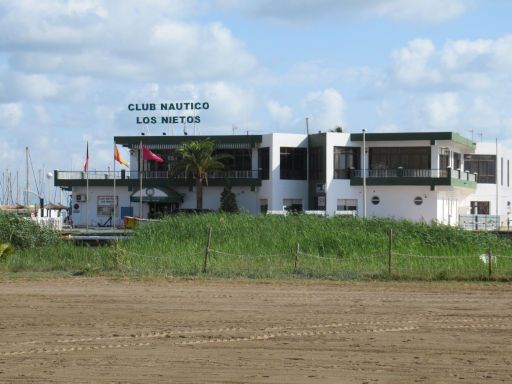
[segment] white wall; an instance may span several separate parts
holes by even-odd
[[[97,200],[98,196],[113,196],[113,187],[89,187],[89,196],[88,201],[83,203],[76,201],[76,195],[79,194],[86,195],[86,186],[79,187],[73,187],[72,196],[73,201],[72,208],[72,218],[75,226],[98,226],[98,223],[102,224],[109,218],[104,216],[98,217],[97,214]],[[116,194],[118,198],[118,205],[116,208],[116,213],[117,223],[120,223],[120,215],[121,207],[125,207],[134,206],[134,215],[138,216],[139,207],[139,203],[130,203],[130,193],[127,187],[116,187]],[[145,204],[144,210],[147,216],[147,204]],[[79,206],[78,210],[74,208],[75,204]]]
[[[308,202],[307,198],[308,186],[307,180],[280,180],[280,147],[307,147],[307,136],[304,134],[294,134],[276,133],[274,134],[263,135],[261,147],[270,147],[270,173],[268,181],[264,181],[258,191],[258,199],[268,199],[268,209],[277,211],[283,209],[283,200],[288,198],[293,199],[302,199],[304,209],[308,209]]]
[[[350,187],[350,179],[334,179],[334,146],[348,147],[359,147],[361,144],[350,142],[350,133],[334,133],[330,132],[326,134],[326,214],[333,215],[337,208],[337,199],[358,199],[358,213],[362,218],[362,198],[361,191],[357,191],[357,187]]]
[[[429,186],[367,186],[367,217],[386,217],[398,219],[405,219],[415,221],[433,222],[437,220],[437,192],[431,191]],[[417,205],[413,202],[416,197],[421,197],[423,201],[422,205]],[[380,200],[379,204],[375,205],[372,202],[372,196],[378,196]],[[361,189],[363,187],[354,187]]]
[[[475,192],[466,197],[463,202],[465,209],[463,214],[470,214],[470,201],[486,201],[490,202],[490,214],[493,215],[499,214],[500,218],[500,224],[503,228],[507,226],[507,221],[512,218],[512,154],[510,150],[499,144],[496,153],[496,143],[477,143],[476,154],[480,154],[497,155],[497,171],[498,187],[495,183],[491,184],[485,184],[479,183]],[[502,173],[501,160],[503,157],[503,171]]]
[[[237,204],[239,209],[255,215],[259,212],[259,205],[257,193],[256,191],[251,191],[250,187],[232,187],[232,191],[236,196]],[[207,187],[203,186],[203,208],[217,211],[220,207],[220,197],[224,187]],[[180,208],[185,209],[196,209],[196,197],[195,186],[193,191],[189,191],[188,187],[180,187],[178,188],[172,188],[176,191],[185,195],[184,202],[180,204]]]

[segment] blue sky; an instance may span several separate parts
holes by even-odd
[[[90,169],[103,170],[112,165],[113,135],[138,135],[142,130],[155,135],[171,131],[171,126],[135,124],[136,113],[127,110],[128,103],[208,101],[212,108],[201,113],[201,122],[196,128],[201,134],[231,134],[235,125],[238,133],[304,132],[304,119],[309,116],[311,131],[326,131],[340,125],[349,132],[424,131],[456,131],[468,137],[474,129],[474,139],[499,140],[512,144],[512,111],[510,107],[512,64],[511,2],[474,0],[273,0],[100,1],[0,0],[0,169],[23,172],[24,147],[29,146],[36,168],[68,170],[83,168],[86,140],[90,143]],[[182,135],[183,125],[176,125],[173,132]]]

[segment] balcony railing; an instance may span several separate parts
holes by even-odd
[[[475,173],[471,173],[468,171],[463,171],[459,169],[455,170],[451,170],[451,177],[455,179],[465,180],[475,182],[477,182],[477,174]]]
[[[402,177],[427,178],[444,178],[448,177],[448,170],[444,169],[399,169],[372,169],[366,170],[366,177],[368,178],[377,177],[375,178]],[[363,177],[363,170],[351,170],[351,174],[355,177]]]
[[[366,178],[441,178],[448,178],[450,177],[454,179],[464,180],[476,182],[476,174],[473,174],[466,171],[446,169],[412,169],[398,168],[396,169],[370,169],[365,171]],[[352,169],[350,170],[345,170],[351,177],[362,178],[363,176],[363,170],[356,170]],[[337,174],[335,169],[335,171],[335,177]]]
[[[88,173],[79,171],[58,171],[56,174],[56,179],[61,180],[113,180],[138,179],[141,175],[143,179],[186,179],[185,174],[176,174],[166,171],[143,171],[141,174],[137,171],[125,171],[89,171]],[[208,173],[208,178],[211,179],[260,179],[260,170],[231,170],[229,171],[213,171]]]

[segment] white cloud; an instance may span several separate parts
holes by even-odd
[[[457,93],[445,93],[436,94],[427,96],[424,105],[424,111],[428,122],[431,127],[447,130],[454,127],[457,122],[458,115],[460,111],[460,107]]]
[[[282,105],[278,102],[274,100],[271,100],[266,103],[267,110],[270,115],[271,119],[276,126],[280,127],[288,125],[291,121],[292,115],[293,115],[293,111],[291,107],[284,105]]]
[[[334,0],[281,0],[277,2],[272,0],[261,0],[256,2],[249,0],[217,0],[217,5],[224,9],[238,11],[249,17],[275,20],[285,22],[310,22],[319,20],[337,18],[347,19],[360,18],[383,18],[398,21],[433,23],[439,23],[459,17],[465,13],[471,5],[472,1],[462,0],[452,0],[448,2],[441,0],[349,0],[342,1]]]
[[[9,61],[11,69],[33,74],[106,77],[119,79],[161,81],[167,79],[178,80],[214,80],[227,77],[237,77],[247,73],[255,67],[256,61],[254,57],[226,26],[217,22],[203,25],[179,20],[184,15],[190,14],[196,2],[176,1],[170,7],[168,2],[160,0],[142,4],[135,1],[104,2],[88,0],[83,3],[78,1],[59,2],[43,0],[39,2],[27,1],[3,4],[1,11],[5,14],[0,20],[0,48],[10,56]]]
[[[506,35],[502,37],[494,40],[487,39],[467,40],[458,40],[448,41],[443,48],[441,55],[441,62],[447,70],[468,73],[485,73],[494,72],[512,74],[512,35]]]
[[[393,51],[392,55],[394,76],[399,83],[406,86],[413,86],[421,84],[430,84],[439,82],[440,78],[439,72],[431,68],[431,62],[434,58],[435,52],[435,48],[432,42],[427,39],[416,39],[409,42],[406,47]]]
[[[392,61],[391,75],[388,80],[388,85],[391,89],[400,88],[432,91],[433,90],[471,90],[482,91],[494,88],[501,88],[512,80],[512,35],[506,35],[497,39],[453,40],[446,42],[442,48],[436,48],[430,39],[416,39],[411,41],[404,47],[394,50],[391,55]]]
[[[365,1],[368,6],[367,13],[372,16],[388,17],[395,20],[404,21],[435,23],[447,21],[462,16],[467,10],[470,2],[462,0],[453,0],[449,1],[441,0],[388,0],[386,1]]]
[[[343,118],[345,106],[345,102],[342,95],[337,91],[333,89],[327,89],[323,91],[308,93],[302,102],[302,106],[306,116],[310,117],[312,131],[319,130],[329,130],[341,125],[343,128]]]
[[[23,109],[20,103],[5,103],[0,105],[0,128],[11,129],[16,128],[20,123],[23,117]]]

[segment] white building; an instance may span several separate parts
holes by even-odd
[[[512,191],[510,187],[510,156],[505,149],[493,144],[477,144],[453,132],[373,133],[363,134],[328,132],[308,135],[275,133],[263,135],[211,136],[219,153],[229,153],[233,157],[226,162],[224,170],[210,173],[208,186],[204,187],[203,209],[217,210],[220,205],[220,195],[227,181],[231,185],[239,207],[253,214],[270,211],[321,211],[327,215],[354,213],[362,217],[386,217],[473,227],[489,226],[499,216],[500,226],[506,226],[509,220]],[[82,172],[55,171],[55,185],[72,191],[72,213],[74,224],[78,226],[112,225],[114,183],[116,178],[116,224],[121,223],[124,216],[153,217],[196,207],[194,180],[173,174],[171,164],[177,160],[176,148],[188,141],[204,139],[206,136],[126,136],[114,138],[115,144],[130,148],[130,170],[122,171],[89,172],[89,192],[87,200],[86,175]],[[139,175],[139,148],[141,142],[152,151],[166,160],[162,165],[151,161],[144,161]],[[140,202],[140,175],[142,175],[142,206]]]

